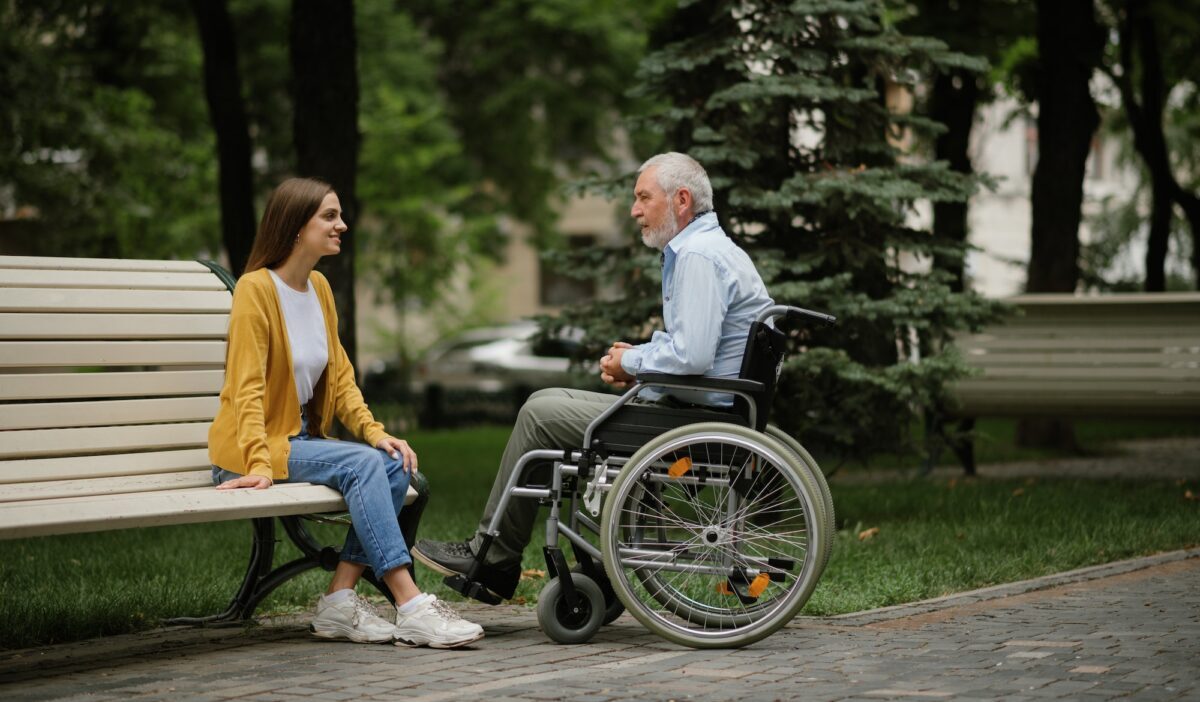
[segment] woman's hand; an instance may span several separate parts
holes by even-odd
[[[406,473],[415,473],[418,469],[418,462],[417,455],[410,446],[407,441],[389,437],[385,437],[377,443],[376,448],[388,453],[394,460],[403,457],[403,466]]]
[[[266,489],[272,486],[273,482],[271,478],[260,475],[246,475],[235,479],[227,481],[217,486],[217,490],[244,489]]]

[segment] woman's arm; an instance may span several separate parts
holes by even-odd
[[[226,379],[237,422],[237,441],[247,474],[242,478],[226,482],[222,487],[270,487],[273,473],[266,436],[263,398],[265,389],[267,356],[269,345],[269,329],[264,296],[248,280],[236,287],[231,310],[226,367]]]

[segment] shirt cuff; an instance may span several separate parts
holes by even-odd
[[[620,364],[623,369],[632,376],[636,377],[640,371],[642,366],[642,350],[635,348],[625,349],[622,355]]]

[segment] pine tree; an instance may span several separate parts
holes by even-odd
[[[876,0],[704,0],[683,5],[660,40],[666,45],[641,62],[635,92],[654,107],[637,124],[657,136],[659,150],[683,150],[698,159],[711,174],[720,224],[754,259],[775,301],[835,314],[839,324],[823,329],[811,323],[790,333],[796,348],[785,365],[772,420],[818,451],[859,458],[909,447],[915,419],[944,405],[947,382],[964,375],[965,367],[948,342],[951,331],[978,326],[996,314],[998,306],[970,293],[952,293],[950,274],[929,270],[932,257],[964,256],[962,242],[942,241],[911,223],[916,201],[965,201],[975,182],[945,165],[905,154],[904,145],[938,132],[939,124],[888,107],[887,96],[912,91],[935,70],[982,69],[982,61],[949,51],[940,40],[903,36],[890,23],[883,3]],[[648,321],[658,325],[658,254],[643,248],[632,257],[593,250],[584,264],[603,277],[625,279],[624,298],[572,309],[567,316],[599,344],[644,336]]]

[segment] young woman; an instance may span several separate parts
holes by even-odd
[[[326,182],[295,177],[280,184],[269,198],[246,269],[235,289],[230,317],[225,383],[220,395],[220,406],[209,433],[210,457],[217,489],[268,489],[276,482],[294,481],[328,485],[343,494],[353,521],[328,591],[318,599],[311,629],[318,637],[377,643],[394,640],[397,645],[453,648],[481,639],[482,627],[464,620],[437,598],[419,591],[408,570],[411,559],[397,520],[407,494],[410,472],[417,470],[417,456],[407,442],[388,435],[368,410],[355,383],[352,365],[338,338],[336,313],[330,285],[322,274],[313,270],[321,257],[339,254],[347,225],[343,222],[338,196]],[[368,565],[389,588],[398,606],[394,624],[380,617],[353,589]],[[365,443],[326,439],[334,416]]]

